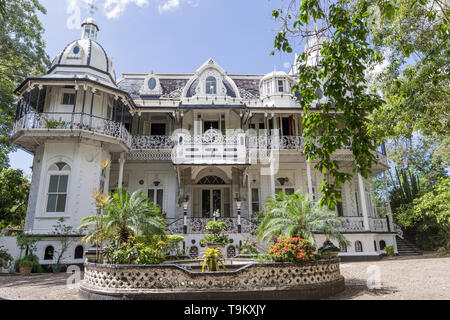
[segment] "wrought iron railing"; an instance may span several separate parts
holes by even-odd
[[[207,223],[214,220],[213,218],[205,218],[187,217],[187,234],[201,234],[208,233],[208,230],[206,228]],[[182,217],[178,219],[169,219],[169,224],[168,228],[170,233],[177,234],[183,234],[184,220]],[[241,233],[245,233],[252,234],[257,227],[256,222],[243,217],[241,217]],[[221,221],[225,221],[227,225],[227,233],[238,233],[238,217],[231,217],[229,218],[220,218],[216,220]]]
[[[83,130],[106,135],[124,140],[128,146],[131,146],[131,136],[126,128],[118,122],[83,113],[33,113],[35,112],[26,114],[14,124],[13,135],[21,130],[40,130],[44,129],[51,130]]]

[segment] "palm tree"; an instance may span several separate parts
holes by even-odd
[[[96,228],[88,233],[85,237],[85,241],[92,241],[98,236],[110,237],[114,235],[119,235],[122,241],[127,241],[130,236],[147,235],[165,235],[166,225],[165,219],[161,216],[159,207],[150,204],[145,191],[139,190],[131,194],[124,189],[118,189],[112,196],[110,200],[104,207],[104,214],[86,217],[82,221],[81,227],[94,226],[103,226],[100,228]]]
[[[258,240],[265,240],[269,241],[273,236],[290,237],[299,237],[310,240],[315,245],[315,241],[313,231],[323,233],[329,238],[337,240],[341,244],[350,245],[349,241],[340,233],[337,227],[343,225],[343,221],[338,218],[335,212],[325,208],[321,208],[319,202],[308,200],[311,199],[308,195],[303,195],[299,189],[293,195],[288,195],[282,192],[276,194],[275,198],[268,198],[264,206],[264,217],[257,229],[257,236]]]

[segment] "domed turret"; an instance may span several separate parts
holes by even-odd
[[[50,74],[65,74],[72,73],[78,75],[90,75],[109,82],[115,82],[115,72],[114,72],[112,59],[109,58],[106,52],[103,48],[97,41],[97,39],[99,28],[93,18],[89,18],[82,22],[82,36],[80,40],[77,40],[70,43],[61,51],[53,61]]]

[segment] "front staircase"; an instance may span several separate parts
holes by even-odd
[[[396,238],[398,254],[401,256],[416,255],[422,255],[422,251],[414,245],[405,239],[403,239],[397,235]]]

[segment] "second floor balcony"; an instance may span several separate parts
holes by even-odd
[[[110,120],[84,113],[27,113],[15,123],[12,136],[15,143],[27,149],[33,149],[29,145],[33,144],[36,138],[69,136],[78,134],[90,138],[115,144],[122,145],[122,149],[116,149],[117,152],[125,151],[131,153],[131,158],[137,153],[141,160],[145,160],[147,155],[148,160],[172,160],[174,164],[243,164],[254,163],[255,157],[263,157],[267,160],[271,151],[290,152],[302,152],[305,142],[305,138],[301,136],[280,136],[276,134],[253,134],[252,130],[248,132],[231,130],[229,134],[223,135],[221,131],[215,129],[211,129],[200,135],[192,135],[187,131],[175,131],[171,136],[165,135],[131,135],[126,126],[116,121]],[[385,154],[381,149],[376,155],[383,164],[387,165]],[[349,153],[349,146],[343,148],[343,152]]]

